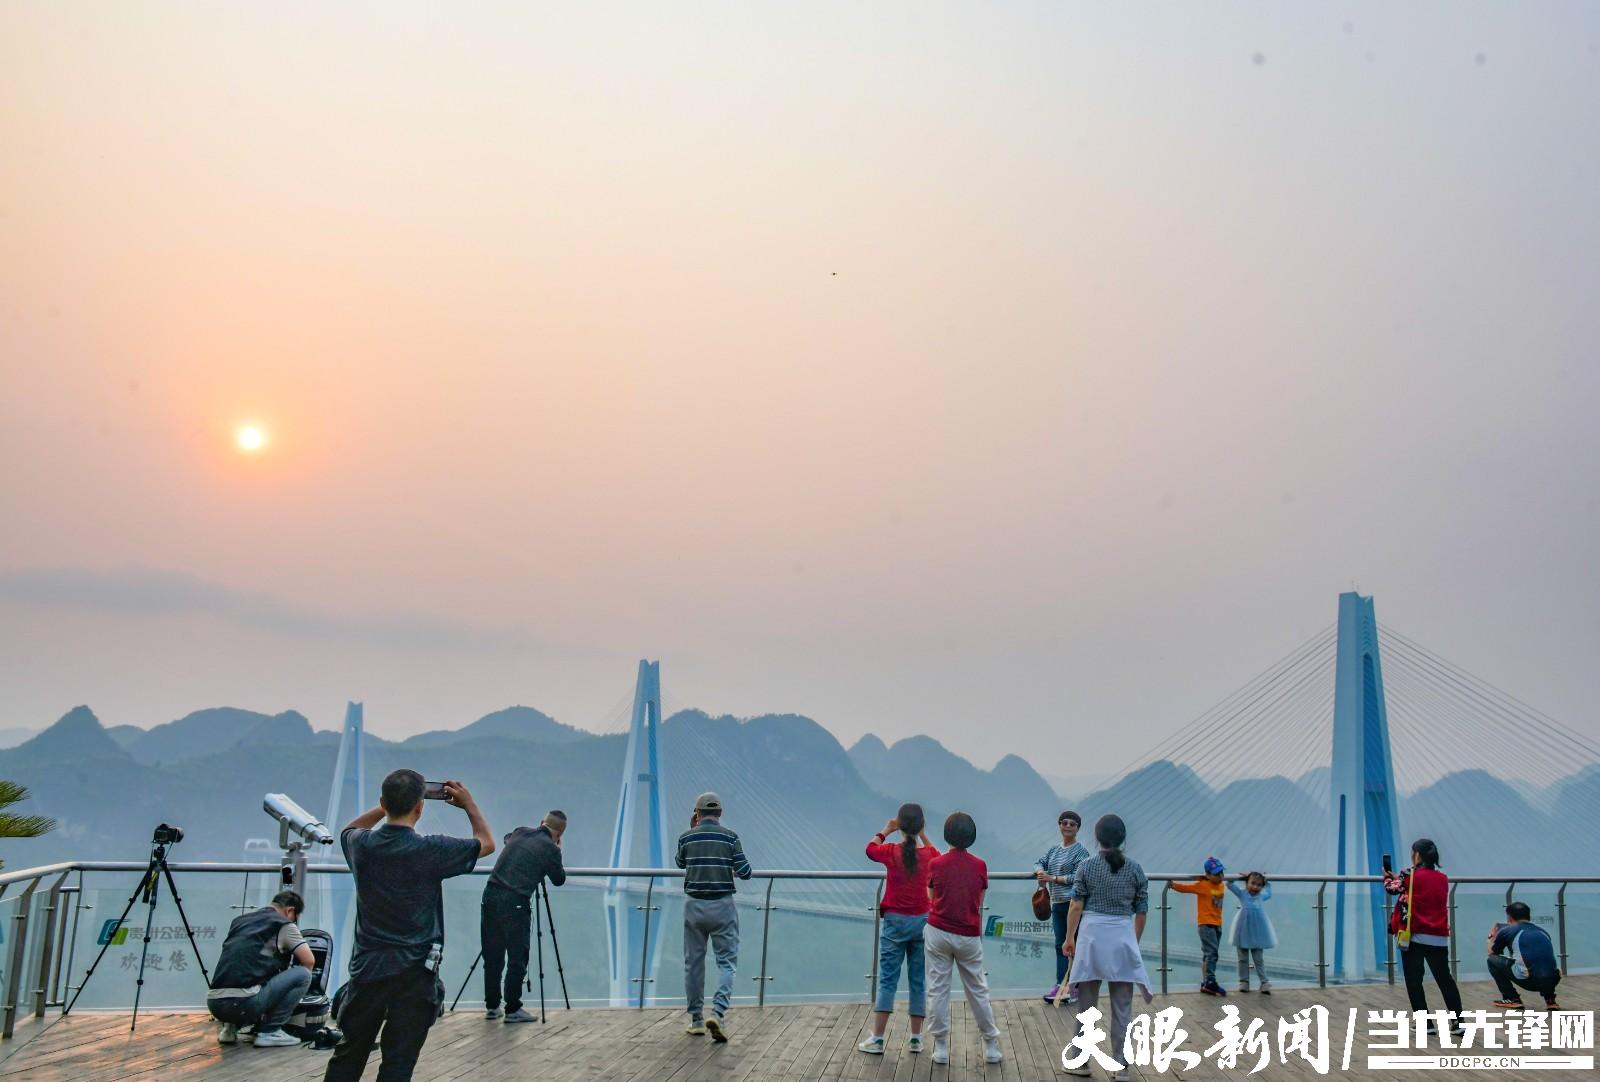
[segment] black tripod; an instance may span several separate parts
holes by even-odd
[[[197,964],[209,988],[210,981],[191,927],[184,912],[176,884],[166,858],[167,847],[181,839],[181,831],[174,839],[164,825],[157,832],[150,861],[117,922],[109,926],[105,941],[73,997],[62,1013],[64,1018],[72,1010],[115,937],[115,932],[123,926],[135,902],[142,899],[147,906],[147,917],[141,952],[130,1031],[136,1026],[147,958],[160,881],[164,877],[194,952]]]
[[[538,945],[537,950],[540,1003],[540,1023],[546,1022],[543,961],[542,954],[543,924],[540,917],[540,903],[538,899],[542,895],[545,916],[548,920],[565,1005],[570,1011],[570,1004],[556,936],[553,915],[551,911],[547,886],[541,882],[535,889],[535,897],[532,907],[535,918]],[[481,948],[451,1005],[451,1012],[455,1010],[478,965],[484,959]],[[525,985],[531,992],[532,986],[531,979],[525,979]]]

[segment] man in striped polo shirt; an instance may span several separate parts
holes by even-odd
[[[675,864],[685,870],[684,943],[687,1010],[690,1016],[689,1035],[710,1034],[717,1043],[728,1040],[726,1016],[731,1000],[739,944],[738,917],[734,900],[735,878],[750,879],[753,871],[744,854],[737,834],[721,824],[722,802],[716,793],[706,792],[697,797],[689,831],[679,837]],[[705,955],[708,938],[719,970],[711,1017],[703,1017]]]

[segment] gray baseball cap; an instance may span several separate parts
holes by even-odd
[[[695,811],[702,814],[706,813],[719,814],[723,809],[722,801],[715,792],[705,792],[698,796],[695,803]]]

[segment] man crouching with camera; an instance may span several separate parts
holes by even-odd
[[[337,1018],[343,1035],[328,1064],[323,1082],[357,1082],[381,1030],[382,1061],[377,1077],[380,1082],[408,1082],[444,995],[436,971],[444,939],[442,880],[469,872],[479,858],[495,851],[494,837],[467,788],[455,780],[430,787],[416,771],[400,768],[384,778],[380,805],[351,821],[341,833],[341,844],[354,879],[357,897],[356,927],[350,967],[350,984]],[[467,813],[473,838],[417,834],[415,827],[423,812],[425,791],[428,799],[441,799]]]
[[[237,1044],[241,1027],[256,1026],[253,1044],[258,1047],[299,1046],[301,1041],[281,1028],[290,1019],[311,982],[315,960],[296,923],[305,905],[300,895],[286,889],[275,896],[269,906],[238,916],[229,927],[207,997],[208,1011],[221,1023],[217,1037],[220,1044]]]

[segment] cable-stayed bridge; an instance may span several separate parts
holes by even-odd
[[[1553,719],[1378,620],[1373,599],[1351,592],[1339,597],[1338,618],[1168,737],[1114,773],[1115,782],[1073,801],[1087,822],[1114,811],[1130,825],[1129,851],[1151,873],[1195,872],[1208,854],[1220,855],[1233,871],[1375,876],[1386,852],[1403,868],[1415,836],[1433,836],[1453,873],[1584,871],[1583,859],[1539,846],[1569,841],[1579,822],[1600,822],[1600,750]],[[643,661],[631,694],[620,699],[599,731],[627,735],[608,859],[610,868],[670,868],[675,838],[687,826],[685,794],[715,789],[735,811],[731,821],[747,839],[760,838],[762,862],[800,869],[859,869],[861,838],[812,828],[828,787],[774,772],[750,756],[782,757],[784,746],[736,750],[718,734],[725,718],[672,726],[671,741],[662,740],[664,705],[659,662]],[[612,1001],[633,1003],[659,970],[662,907],[644,904],[648,881],[611,876],[604,890]],[[1368,884],[1335,884],[1328,887],[1329,978],[1360,980],[1382,967],[1384,897]],[[870,892],[860,883],[823,880],[780,899],[785,909],[852,923],[871,922]],[[360,703],[349,708],[326,821],[339,822],[366,801]],[[1525,819],[1515,850],[1485,851],[1483,840],[1512,813]],[[1285,949],[1275,961],[1286,976],[1321,976],[1303,935],[1299,955]],[[325,902],[336,915],[349,909],[348,886],[330,884]],[[1048,823],[1006,823],[1002,829],[1037,838],[1043,851]],[[1186,938],[1174,937],[1168,952],[1179,963],[1194,953]],[[1067,730],[1062,747],[1081,757],[1100,751],[1075,745]],[[663,878],[655,883],[655,901],[676,886]],[[1174,927],[1189,903],[1161,896],[1174,906]],[[1284,920],[1306,919],[1279,904]]]
[[[1180,872],[1222,853],[1232,869],[1376,876],[1387,853],[1397,868],[1408,865],[1410,841],[1426,834],[1465,858],[1473,825],[1486,813],[1481,790],[1517,792],[1518,783],[1498,779],[1512,768],[1526,784],[1575,775],[1587,764],[1600,764],[1600,750],[1536,709],[1468,672],[1377,619],[1374,600],[1353,592],[1340,595],[1338,619],[1117,773],[1117,781],[1080,802],[1087,821],[1113,810],[1130,824],[1130,851],[1151,871]],[[757,787],[713,740],[690,728],[686,756],[664,764],[659,756],[660,676],[656,663],[643,662],[640,680],[657,698],[635,705],[621,801],[656,799],[662,772],[679,772],[688,789],[715,789],[740,810],[740,823],[782,841],[791,867],[837,867],[839,848],[805,830],[807,809],[795,800]],[[1332,930],[1331,978],[1360,980],[1382,967],[1386,902],[1379,887],[1336,883],[1328,900]],[[622,829],[670,840],[680,827],[656,828],[619,810],[614,867],[670,865],[670,853]],[[621,1002],[636,996],[646,915],[634,907],[626,957],[613,959],[613,995]],[[814,892],[810,905],[852,920],[872,919],[844,884]],[[1600,816],[1600,769],[1593,769],[1594,783],[1573,798]],[[1317,975],[1315,959],[1277,959],[1288,975]],[[615,898],[625,900],[633,886],[614,879]],[[1169,948],[1177,961],[1192,953],[1185,942]],[[861,863],[854,839],[848,839],[848,860]],[[657,780],[653,792],[638,784],[649,774]],[[647,751],[655,768],[639,768]]]

